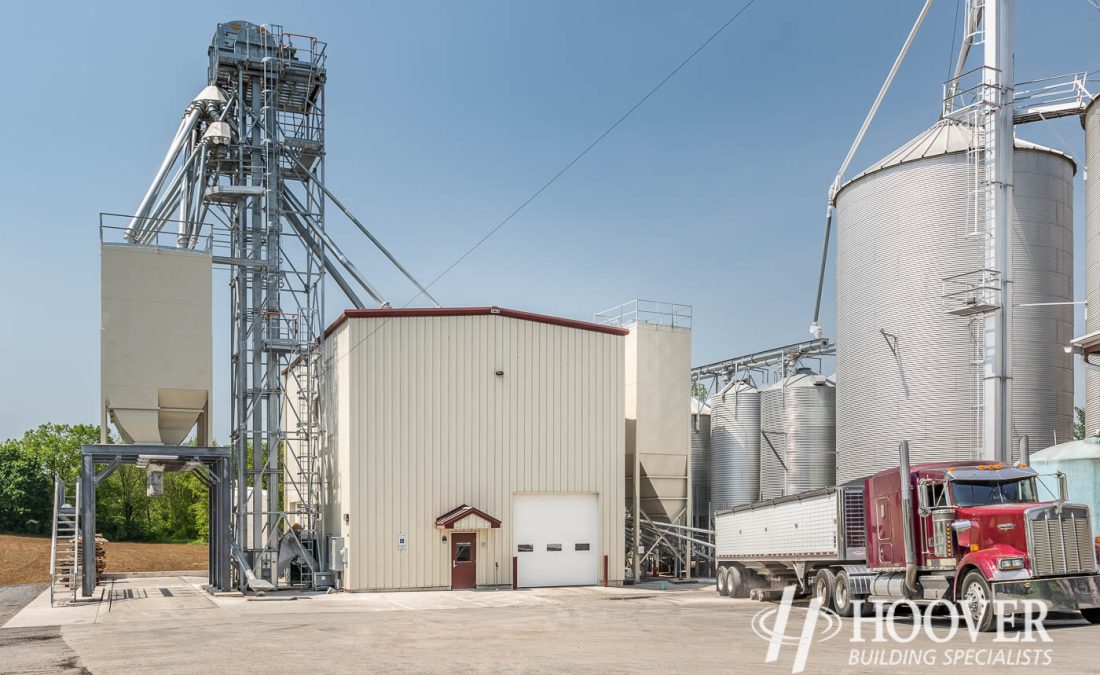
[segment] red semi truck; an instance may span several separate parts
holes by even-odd
[[[741,506],[716,513],[717,590],[725,596],[770,598],[792,583],[844,617],[853,615],[855,599],[866,605],[906,599],[918,604],[952,601],[972,611],[983,631],[995,627],[994,600],[1036,600],[1050,611],[1080,611],[1089,622],[1100,623],[1100,578],[1097,574],[1097,543],[1092,537],[1087,506],[1067,503],[1065,478],[1060,473],[1042,484],[1056,483],[1057,498],[1041,501],[1039,475],[1025,464],[1013,467],[975,462],[943,462],[909,466],[907,443],[901,444],[900,467],[868,477],[861,486],[852,484]]]

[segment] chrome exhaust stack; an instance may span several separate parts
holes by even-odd
[[[905,568],[905,588],[911,595],[916,593],[917,564],[913,532],[913,515],[911,482],[910,475],[909,446],[907,441],[902,441],[899,446],[899,465],[900,491],[904,525],[903,529]]]

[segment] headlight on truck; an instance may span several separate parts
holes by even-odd
[[[1023,569],[1024,565],[1024,557],[1006,557],[998,559],[998,568],[1003,571],[1006,570],[1016,570]]]

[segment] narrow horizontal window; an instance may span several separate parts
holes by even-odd
[[[546,550],[550,552],[558,552],[562,551],[562,544],[547,544]]]
[[[529,544],[518,544],[518,552],[533,552],[533,545]]]
[[[590,551],[590,543],[576,543],[575,546],[575,551]]]

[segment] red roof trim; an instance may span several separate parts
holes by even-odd
[[[474,507],[464,504],[436,518],[436,527],[439,529],[452,529],[454,524],[460,520],[470,515],[476,515],[484,519],[489,522],[492,528],[499,528],[501,524],[500,520]]]
[[[515,319],[560,326],[608,334],[624,336],[630,333],[627,329],[552,316],[492,306],[486,307],[424,308],[348,309],[325,330],[326,338],[349,318],[389,318],[412,317],[442,317],[465,316],[497,315]]]

